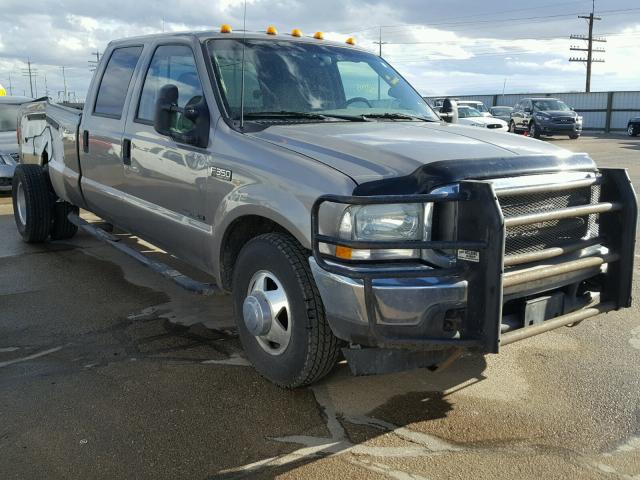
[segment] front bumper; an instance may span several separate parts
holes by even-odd
[[[318,210],[323,202],[355,204],[399,201],[401,196],[355,197],[321,197],[313,208],[313,257],[309,262],[326,310],[327,318],[336,336],[350,342],[372,347],[421,349],[428,350],[453,346],[474,348],[485,353],[498,353],[499,346],[608,311],[630,306],[637,208],[635,195],[625,170],[601,170],[601,198],[598,204],[549,212],[539,215],[504,218],[491,182],[466,181],[460,182],[460,194],[446,197],[431,195],[405,196],[407,202],[458,201],[458,237],[464,240],[453,242],[415,242],[409,246],[416,248],[458,250],[457,264],[449,269],[389,266],[377,268],[343,264],[320,253],[320,244],[342,244],[346,241],[319,234]],[[581,241],[565,251],[543,251],[531,262],[523,264],[523,258],[504,257],[506,226],[546,221],[563,215],[600,214],[601,238]],[[353,248],[404,248],[408,246],[379,242],[345,242]],[[578,285],[585,281],[597,284],[594,292],[578,292]],[[527,307],[520,319],[513,317],[513,303]],[[467,255],[471,249],[478,255]],[[505,330],[511,323],[512,331]]]
[[[560,123],[552,121],[547,120],[547,121],[536,120],[540,131],[543,134],[549,135],[560,134],[564,135],[571,134],[582,134],[582,123]]]

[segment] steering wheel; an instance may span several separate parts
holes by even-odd
[[[374,108],[371,104],[366,98],[362,97],[354,97],[350,99],[345,101],[343,105],[343,109],[347,107],[353,103],[359,102],[364,103],[370,108]]]

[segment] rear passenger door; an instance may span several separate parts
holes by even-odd
[[[113,48],[104,67],[96,73],[84,111],[79,132],[83,193],[90,209],[97,214],[117,224],[122,216],[124,206],[120,194],[124,179],[121,155],[121,146],[128,104],[131,94],[129,86],[136,72],[143,49],[143,45],[132,45]]]

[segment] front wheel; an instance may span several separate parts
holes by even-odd
[[[533,123],[532,121],[529,127],[529,135],[534,138],[536,139],[540,139],[540,133],[535,121]]]
[[[515,123],[512,119],[509,124],[509,132],[514,134],[517,133],[516,130]]]
[[[37,243],[44,242],[49,235],[52,222],[52,200],[47,180],[42,169],[39,165],[27,164],[18,164],[15,170],[12,185],[12,194],[14,217],[18,231],[26,243]]]
[[[570,139],[575,140],[579,138],[580,136],[580,134],[570,134],[569,137]]]
[[[260,374],[272,382],[284,388],[294,388],[313,383],[329,373],[336,363],[339,353],[340,342],[333,334],[326,320],[323,305],[308,264],[308,254],[296,240],[286,234],[268,233],[257,237],[246,244],[241,251],[234,268],[232,284],[236,322],[241,342],[248,358]]]

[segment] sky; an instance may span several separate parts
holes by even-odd
[[[504,93],[530,93],[584,91],[585,64],[569,61],[570,56],[583,56],[584,52],[570,52],[570,46],[584,47],[586,42],[568,39],[570,34],[587,34],[587,21],[577,17],[591,12],[592,0],[531,0],[524,2],[461,0],[247,0],[247,30],[261,31],[273,23],[282,33],[298,27],[307,35],[321,29],[329,39],[342,40],[354,36],[361,47],[378,52],[377,42],[382,33],[382,55],[424,95],[500,94]],[[47,93],[54,99],[59,98],[66,82],[71,97],[83,101],[92,75],[90,62],[112,39],[164,31],[217,30],[222,23],[228,23],[238,30],[242,27],[243,0],[105,0],[101,2],[82,0],[3,0],[0,6],[0,84],[15,95],[30,94],[29,80],[24,74],[29,59],[37,75],[35,80],[38,97]],[[595,11],[603,20],[595,22],[594,33],[608,40],[595,45],[607,51],[593,55],[606,61],[593,66],[592,91],[640,90],[640,2],[636,0],[595,0]]]

